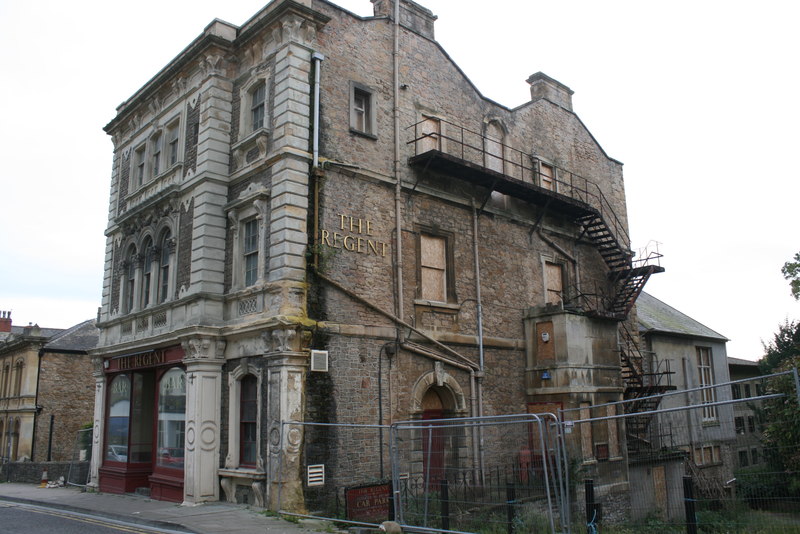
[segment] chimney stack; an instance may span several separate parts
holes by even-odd
[[[0,333],[10,333],[11,331],[12,322],[11,315],[11,311],[0,311]]]
[[[568,110],[572,111],[572,95],[575,93],[570,88],[554,79],[541,72],[537,72],[529,77],[526,81],[531,85],[531,101],[543,98],[548,100]]]
[[[438,17],[428,9],[411,0],[400,0],[400,24],[430,39],[434,39],[434,24]],[[373,12],[375,17],[379,17],[384,16],[392,19],[394,14],[394,0],[371,0],[373,4]]]

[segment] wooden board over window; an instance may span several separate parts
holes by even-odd
[[[545,262],[545,269],[546,297],[546,304],[556,304],[562,301],[563,297],[563,268],[561,264],[549,262]]]
[[[446,259],[446,238],[421,234],[420,239],[421,299],[442,302],[446,301],[447,288],[446,275],[447,266]]]

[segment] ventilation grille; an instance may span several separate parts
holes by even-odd
[[[325,483],[325,468],[324,464],[318,464],[314,465],[309,465],[307,469],[307,487],[319,486],[323,486]]]
[[[328,351],[320,350],[311,350],[311,358],[310,367],[311,371],[320,372],[328,372]]]

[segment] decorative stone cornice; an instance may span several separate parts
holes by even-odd
[[[189,339],[181,343],[183,349],[185,353],[185,361],[223,361],[226,344],[226,340],[201,336],[197,336]]]

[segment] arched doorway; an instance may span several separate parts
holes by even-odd
[[[423,469],[424,480],[427,486],[435,486],[446,477],[448,468],[453,468],[452,464],[455,457],[453,451],[455,434],[452,429],[436,421],[444,419],[451,419],[457,416],[454,410],[455,402],[453,395],[447,388],[439,386],[432,386],[425,393],[422,399],[422,410],[421,419],[425,422],[422,433]]]

